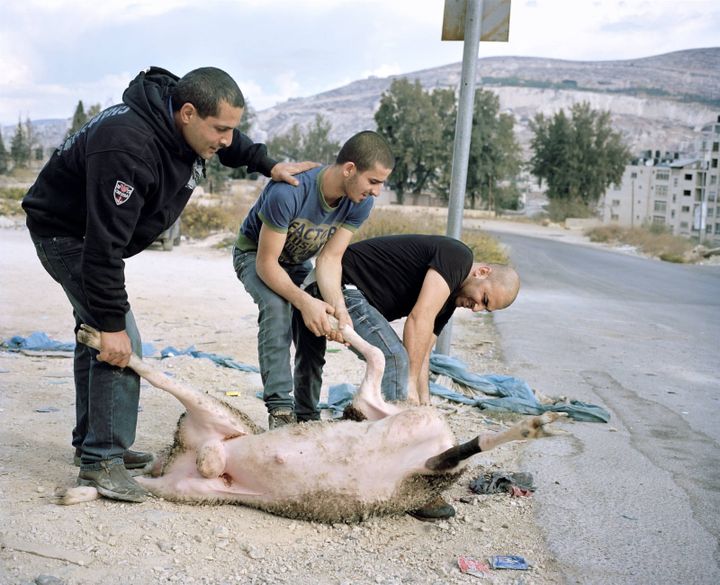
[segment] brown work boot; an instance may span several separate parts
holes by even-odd
[[[145,501],[147,493],[129,474],[124,465],[119,461],[100,461],[100,469],[81,469],[78,476],[77,485],[95,487],[100,495],[112,499],[137,503]]]
[[[270,430],[291,424],[295,424],[297,421],[294,411],[287,409],[277,409],[269,414],[268,421],[268,425]]]
[[[436,498],[421,508],[406,512],[410,515],[419,520],[426,521],[431,521],[448,519],[456,515],[455,508],[441,497],[437,496]]]

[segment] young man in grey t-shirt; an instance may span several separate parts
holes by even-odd
[[[293,381],[290,365],[290,343],[297,338],[295,333],[302,324],[315,335],[341,340],[330,324],[327,316],[332,315],[343,325],[351,323],[341,289],[341,260],[354,232],[369,215],[373,202],[394,166],[394,159],[386,141],[376,132],[364,131],[353,136],[343,145],[335,163],[298,175],[299,185],[295,187],[273,182],[269,183],[241,226],[233,254],[234,267],[237,275],[258,306],[258,354],[264,390],[263,397],[268,409],[270,429],[294,422]],[[312,267],[310,259],[316,255],[317,282],[325,302],[301,290],[300,286]],[[301,352],[296,352],[295,371],[303,368]],[[293,306],[298,310],[302,323],[293,322]]]

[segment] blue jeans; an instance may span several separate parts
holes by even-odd
[[[100,469],[100,461],[116,460],[122,464],[123,453],[134,443],[137,422],[140,382],[138,375],[130,369],[122,369],[97,360],[97,351],[77,342],[74,353],[74,366],[76,425],[72,433],[72,444],[81,454],[81,467],[87,470]],[[61,285],[72,306],[76,333],[81,323],[85,323],[100,330],[88,307],[88,302],[82,285],[81,260],[83,245],[83,239],[67,236],[41,237],[31,234],[39,258],[43,266],[53,279]],[[142,356],[141,339],[131,311],[126,314],[126,331],[131,341],[133,350],[138,356]]]
[[[369,304],[362,292],[357,289],[344,287],[343,292],[345,302],[355,330],[363,339],[382,350],[386,363],[381,388],[382,396],[388,401],[401,401],[407,399],[408,363],[408,356],[401,340],[381,313]],[[318,406],[322,382],[322,372],[325,361],[326,338],[314,336],[300,321],[296,334],[295,405],[298,420],[318,420],[320,416]],[[306,291],[318,297],[317,286],[313,284]]]
[[[269,413],[281,408],[293,410],[294,406],[291,394],[293,387],[293,379],[290,363],[290,349],[298,323],[304,327],[302,317],[293,316],[293,307],[288,301],[269,288],[256,273],[256,251],[233,250],[233,264],[237,276],[258,307],[258,356],[263,386],[263,398]],[[309,261],[302,264],[282,266],[296,286],[300,286],[312,267]]]

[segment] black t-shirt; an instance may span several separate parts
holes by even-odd
[[[355,243],[348,247],[342,259],[343,274],[342,279],[343,284],[352,284],[362,291],[369,303],[379,311],[388,321],[407,316],[415,305],[428,269],[435,269],[446,281],[452,293],[435,320],[434,333],[438,335],[455,310],[454,299],[460,286],[470,273],[473,261],[472,252],[464,243],[449,237],[425,235],[398,235],[373,238]]]

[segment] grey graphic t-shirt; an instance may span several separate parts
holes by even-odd
[[[330,207],[327,203],[320,187],[323,173],[326,167],[321,167],[296,175],[300,183],[296,187],[286,183],[270,181],[248,214],[240,228],[236,244],[239,249],[244,251],[257,249],[260,229],[263,224],[274,231],[288,235],[279,260],[281,264],[296,264],[304,262],[315,255],[340,226],[354,232],[368,217],[373,205],[373,198],[369,197],[356,205],[344,196],[335,207]]]

